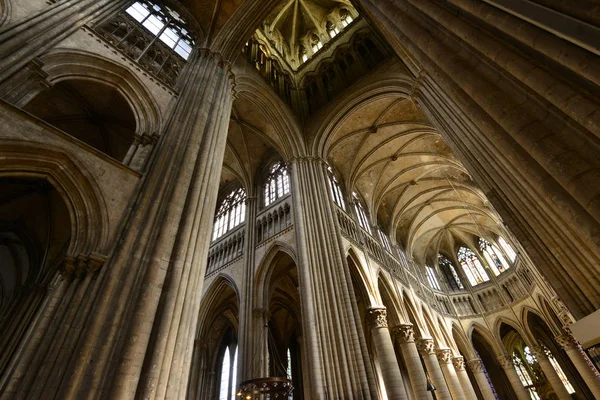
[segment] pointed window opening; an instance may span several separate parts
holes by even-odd
[[[218,210],[214,221],[212,241],[213,241],[219,238],[229,231],[236,227],[245,221],[246,201],[246,191],[242,188],[238,188],[225,197]]]
[[[353,193],[354,198],[354,202],[355,208],[357,214],[359,225],[366,231],[370,234],[372,233],[371,229],[367,215],[362,203],[358,196],[356,192]]]
[[[438,265],[444,274],[446,278],[448,284],[452,290],[463,290],[464,286],[451,260],[444,256],[440,254],[438,256]]]
[[[470,284],[473,286],[489,281],[490,278],[484,268],[476,254],[470,249],[463,246],[459,248],[457,255],[458,255],[458,259],[468,279]]]
[[[479,247],[487,263],[494,273],[497,276],[509,268],[509,265],[499,248],[482,238],[479,238]]]
[[[264,189],[264,205],[269,206],[277,200],[289,194],[290,192],[290,183],[288,167],[284,162],[276,162],[269,170]]]

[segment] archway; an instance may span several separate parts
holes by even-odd
[[[238,385],[237,378],[237,359],[239,315],[239,301],[237,291],[235,287],[228,277],[219,276],[208,290],[200,310],[199,324],[201,328],[197,335],[194,350],[194,365],[188,395],[189,399],[197,399],[234,398]]]
[[[130,105],[118,89],[105,84],[90,80],[73,79],[61,81],[34,97],[23,109],[90,146],[119,161],[123,161],[134,139],[134,135],[136,131],[136,120]]]
[[[504,371],[498,363],[496,353],[490,343],[485,337],[476,327],[472,333],[471,338],[473,346],[477,356],[483,363],[485,369],[484,371],[497,397],[501,399],[511,399],[516,400],[517,397],[512,388],[509,380]]]
[[[71,239],[71,222],[69,212],[60,194],[49,181],[39,178],[0,177],[0,345],[3,350],[0,359],[0,371],[4,371],[10,359],[18,351],[18,346],[35,316],[57,271],[63,267]]]

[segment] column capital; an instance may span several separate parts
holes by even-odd
[[[532,353],[538,360],[543,359],[545,359],[547,357],[545,347],[541,345],[538,344],[530,347]]]
[[[560,334],[562,335],[555,336],[555,340],[559,346],[561,346],[564,350],[568,350],[574,348],[576,348],[575,340],[574,339],[570,334],[566,333],[567,334]]]
[[[437,349],[435,352],[437,357],[440,364],[448,364],[452,363],[452,353],[451,349]]]
[[[367,310],[367,323],[370,329],[381,328],[388,328],[387,316],[387,312],[386,308],[382,307],[374,307]]]
[[[482,360],[478,359],[473,359],[475,360],[471,360],[467,361],[467,364],[470,370],[474,373],[478,373],[483,372],[484,368],[484,366]]]
[[[456,371],[460,372],[461,371],[465,371],[465,361],[463,356],[456,356],[452,358],[452,362]]]
[[[395,338],[401,345],[407,343],[415,341],[414,336],[414,328],[412,324],[402,324],[394,327],[392,331]]]
[[[433,339],[427,338],[423,338],[418,340],[417,339],[416,345],[417,343],[417,348],[422,356],[431,355],[435,354],[435,348]]]
[[[512,359],[509,355],[502,355],[497,358],[497,359],[501,368],[505,370],[509,369],[514,368],[514,365]]]
[[[328,165],[326,161],[320,157],[318,156],[314,156],[305,155],[305,156],[290,157],[287,161],[289,164],[298,163],[312,163],[314,162],[328,166],[326,165]]]

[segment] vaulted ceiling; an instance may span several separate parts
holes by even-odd
[[[491,231],[496,233],[499,220],[495,213],[489,206],[481,190],[474,184],[463,165],[457,160],[446,143],[411,99],[391,96],[365,104],[352,112],[334,132],[329,147],[329,160],[347,187],[358,191],[367,204],[373,225],[378,224],[420,262],[442,249],[451,252],[456,243],[469,241],[473,236],[482,236]]]

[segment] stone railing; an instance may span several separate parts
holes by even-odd
[[[245,224],[243,224],[238,227],[212,244],[209,251],[206,273],[207,276],[214,274],[242,256],[244,251],[245,229]]]
[[[457,316],[462,316],[473,315],[478,313],[478,311],[473,300],[470,295],[466,294],[462,295],[452,296],[450,298]]]
[[[293,225],[291,202],[291,196],[288,196],[280,200],[261,212],[256,219],[256,243],[259,244],[265,241],[283,231]]]

